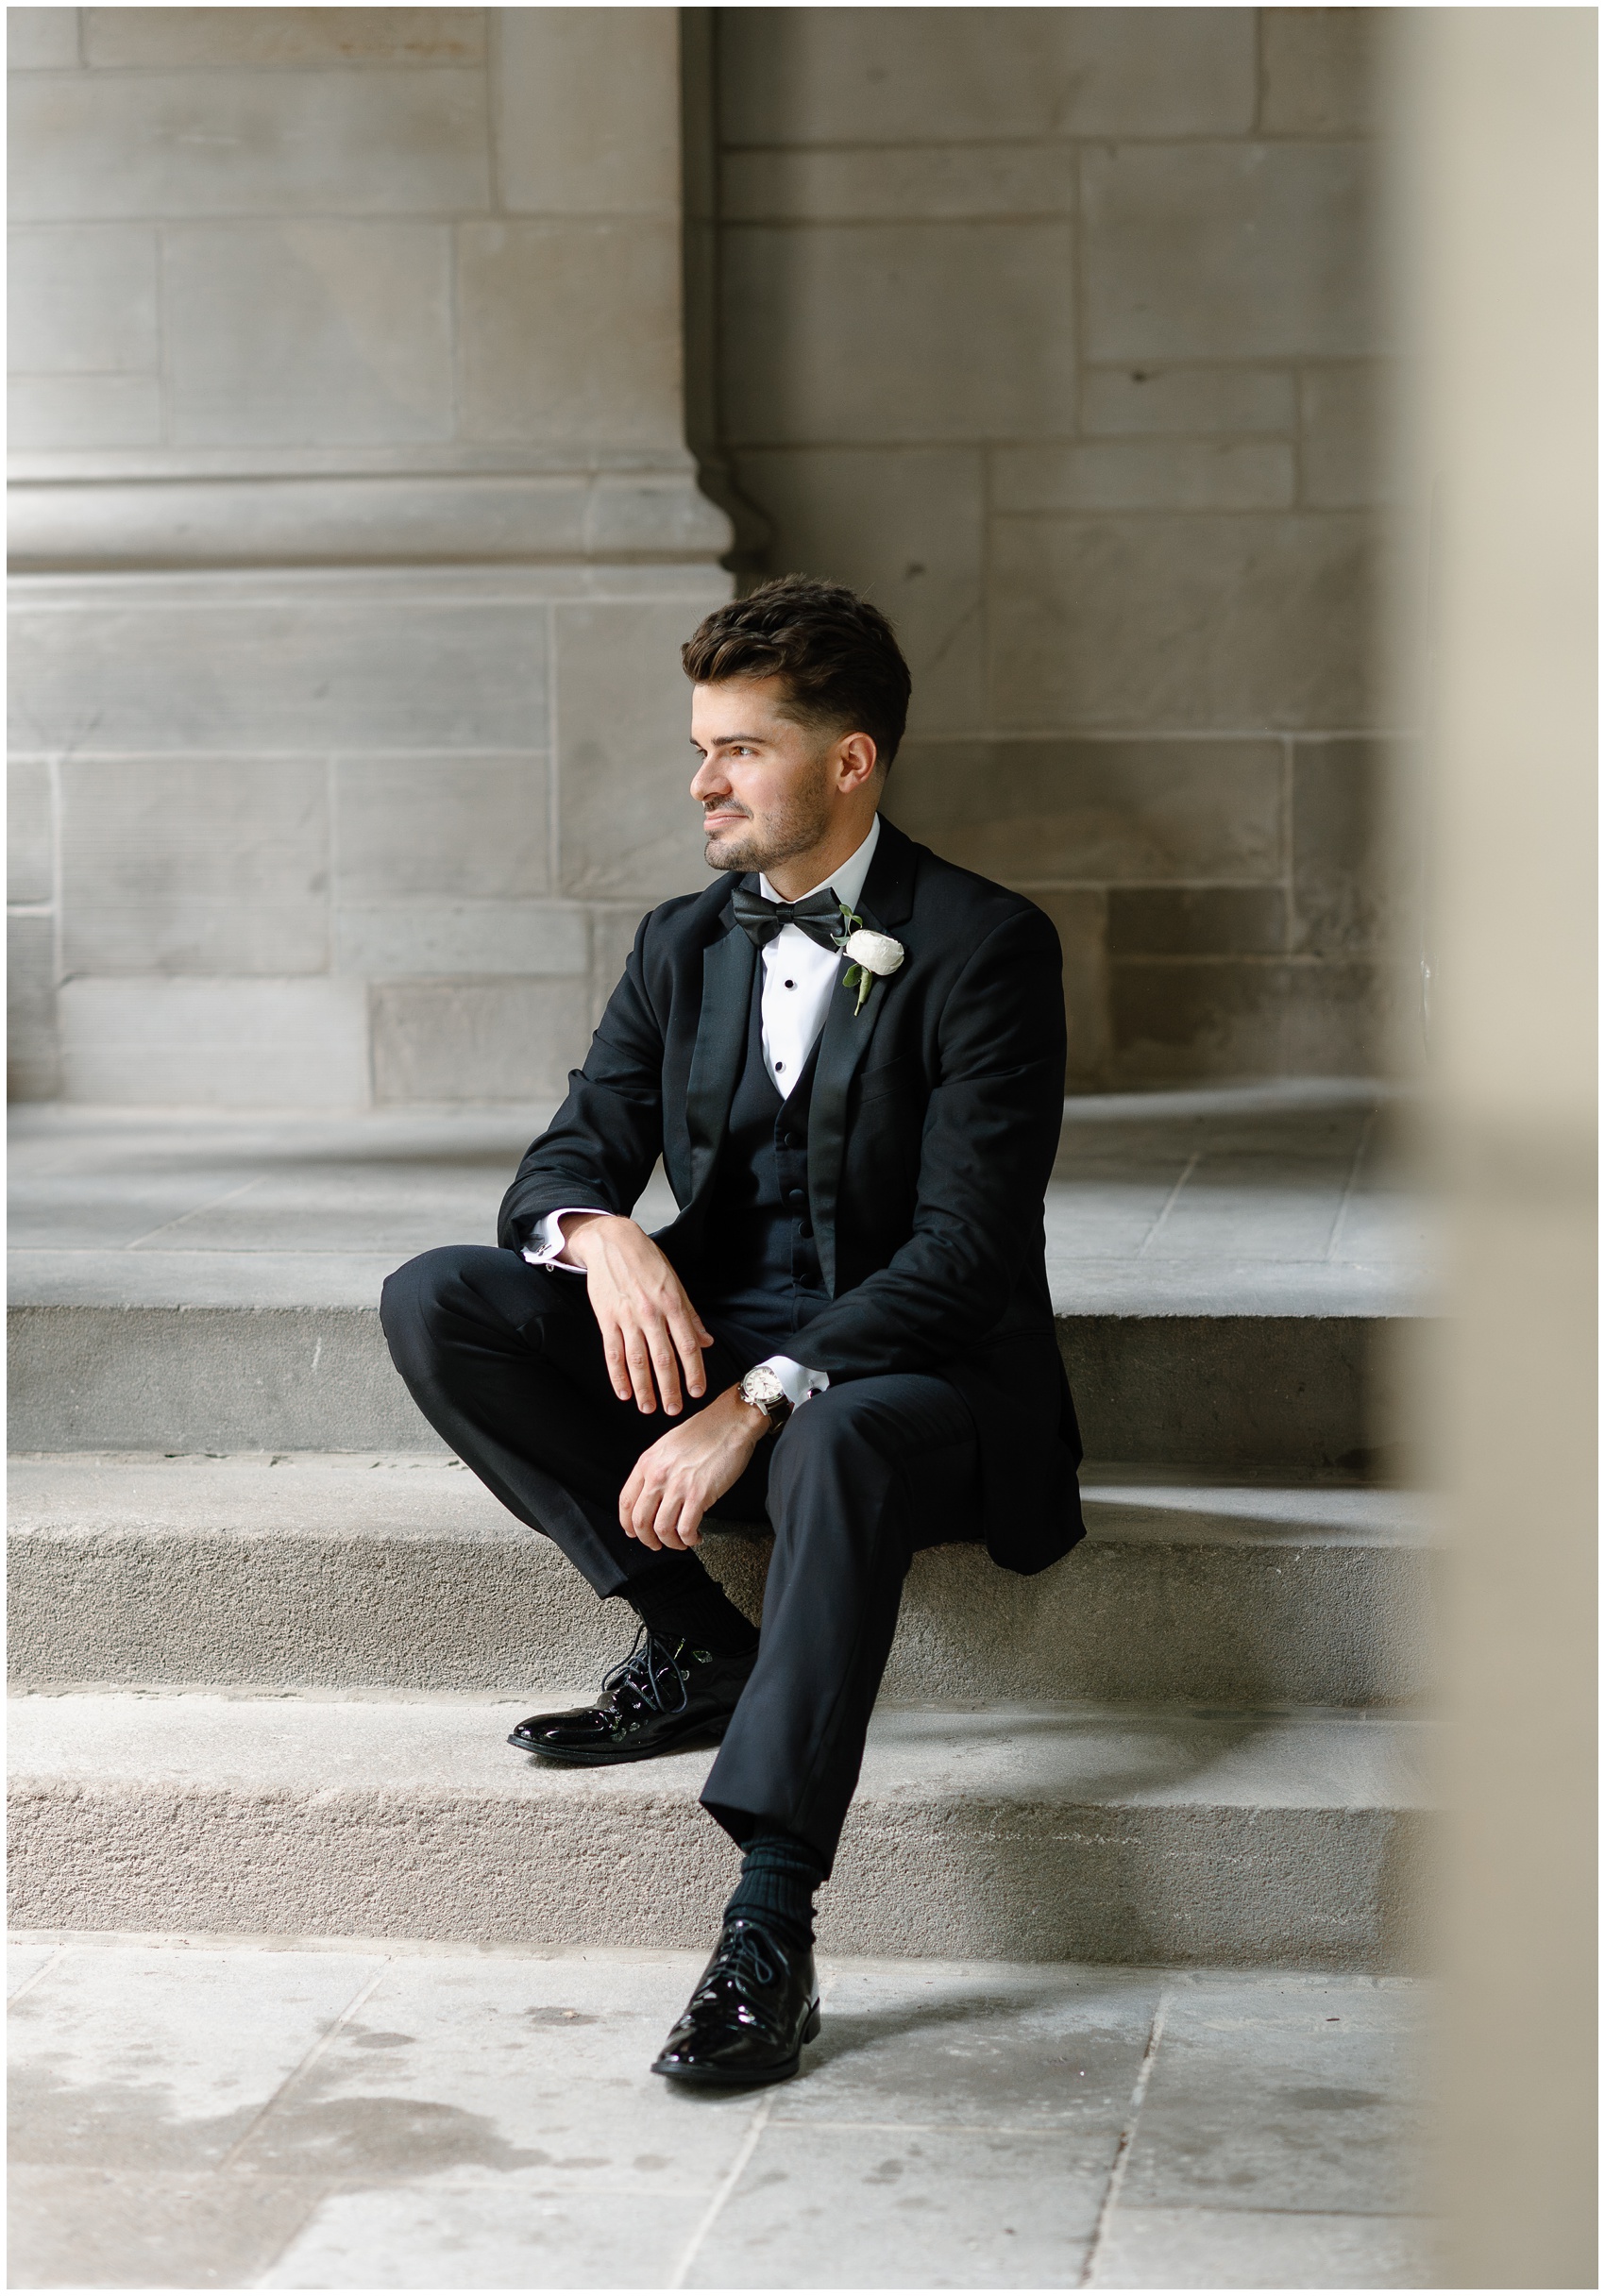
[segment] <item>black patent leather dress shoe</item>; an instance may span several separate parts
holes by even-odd
[[[812,1950],[798,1952],[779,1943],[752,1919],[737,1915],[726,1918],[717,1949],[687,2005],[650,2070],[686,2085],[731,2087],[770,2085],[792,2077],[799,2068],[801,2047],[818,2036],[821,2020]]]
[[[738,1658],[713,1653],[684,1641],[673,1644],[643,1628],[630,1654],[606,1676],[597,1705],[561,1713],[532,1715],[519,1723],[509,1736],[511,1746],[553,1763],[578,1766],[596,1766],[648,1759],[697,1742],[721,1739],[754,1663],[755,1653]]]

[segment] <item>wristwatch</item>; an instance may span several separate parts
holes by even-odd
[[[769,1421],[770,1433],[784,1426],[792,1414],[793,1406],[777,1373],[766,1367],[758,1366],[748,1371],[739,1382],[737,1392],[742,1401],[762,1410]]]

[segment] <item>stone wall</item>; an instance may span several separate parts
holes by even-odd
[[[688,805],[679,640],[739,571],[802,566],[862,584],[894,615],[916,672],[915,717],[889,810],[945,852],[1033,892],[1066,942],[1072,1086],[1381,1067],[1398,903],[1381,856],[1402,747],[1384,739],[1376,628],[1394,531],[1375,423],[1391,351],[1372,282],[1374,10],[73,8],[12,9],[12,1090],[101,1101],[252,1103],[540,1098],[561,1088],[645,905],[704,879]]]
[[[1025,889],[1056,917],[1066,949],[1072,1088],[1217,1075],[1374,1072],[1383,1066],[1399,929],[1382,849],[1402,758],[1385,730],[1377,633],[1393,535],[1378,422],[1390,349],[1372,243],[1381,172],[1374,132],[1376,10],[769,8],[714,10],[719,145],[718,438],[750,510],[753,566],[819,571],[868,588],[902,632],[916,681],[912,736],[893,776],[887,811],[954,858]]]
[[[12,1090],[104,1102],[308,1104],[539,1098],[559,1092],[645,906],[704,878],[690,805],[680,641],[729,587],[727,523],[697,488],[683,411],[678,21],[672,9],[11,9],[12,440]]]

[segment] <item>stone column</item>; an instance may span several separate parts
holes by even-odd
[[[1597,2288],[1597,18],[1590,9],[1451,8],[1404,12],[1415,44],[1411,128],[1422,230],[1414,306],[1429,313],[1424,416],[1435,484],[1433,826],[1436,1165],[1449,1218],[1448,1321],[1433,1367],[1439,1472],[1451,1495],[1446,1647],[1450,1720],[1444,1886],[1441,2146],[1447,2287]]]
[[[703,880],[687,780],[683,637],[728,590],[729,522],[699,492],[683,414],[679,20],[670,8],[206,9],[12,10],[13,1090],[97,1102],[327,1105],[549,1097],[560,1091],[646,906]]]

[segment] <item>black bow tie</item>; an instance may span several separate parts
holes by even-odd
[[[761,951],[788,924],[794,924],[819,946],[834,949],[843,925],[841,905],[835,893],[827,886],[797,903],[774,903],[738,882],[733,893],[735,917]]]

